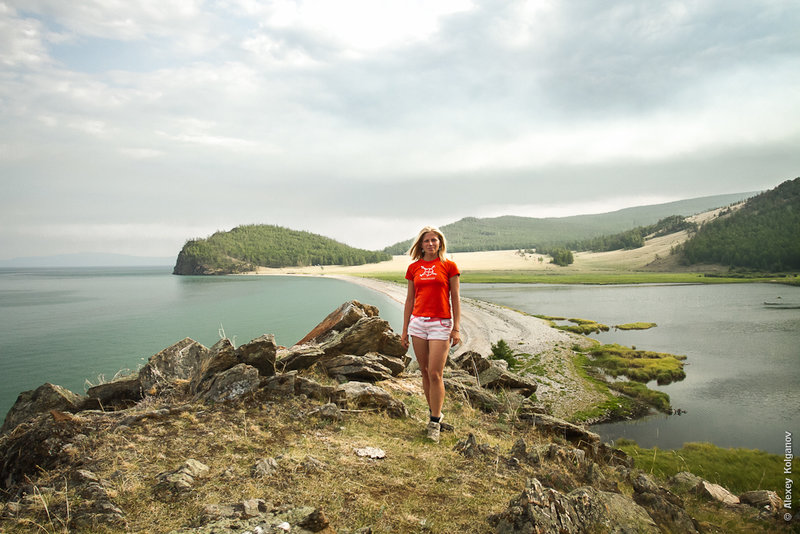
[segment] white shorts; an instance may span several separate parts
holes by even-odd
[[[424,317],[419,317],[412,315],[410,318],[408,330],[409,335],[426,340],[449,340],[452,327],[452,319],[448,318]]]

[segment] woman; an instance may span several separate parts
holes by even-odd
[[[455,263],[445,258],[446,244],[444,236],[437,228],[426,226],[420,232],[408,252],[414,261],[407,269],[408,288],[404,312],[404,323],[401,338],[403,345],[407,348],[409,344],[409,334],[422,375],[423,388],[430,411],[430,420],[427,426],[427,437],[438,443],[444,396],[443,371],[451,344],[456,345],[460,343],[460,319],[459,278],[460,273]]]

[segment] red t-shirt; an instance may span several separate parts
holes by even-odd
[[[451,318],[450,295],[450,277],[461,275],[454,261],[437,259],[431,261],[417,260],[408,267],[405,279],[413,281],[415,293],[412,314],[419,317]]]

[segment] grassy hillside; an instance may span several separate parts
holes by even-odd
[[[226,274],[251,271],[258,267],[279,267],[321,265],[358,265],[386,260],[391,257],[385,253],[353,248],[326,237],[303,231],[297,231],[270,225],[249,225],[238,227],[226,232],[218,232],[207,238],[188,241],[179,253],[173,274]]]
[[[699,198],[662,204],[629,208],[608,213],[557,218],[536,218],[513,216],[505,216],[493,218],[480,218],[469,217],[441,227],[448,240],[448,247],[451,252],[463,252],[489,250],[503,250],[553,247],[586,240],[609,234],[616,234],[642,226],[652,225],[663,219],[676,215],[687,216],[739,202],[757,193],[740,193]],[[412,243],[410,239],[383,249],[390,254],[404,254]]]
[[[726,216],[707,223],[680,248],[685,264],[720,264],[735,268],[776,272],[800,269],[800,192],[800,178],[795,178],[751,199],[740,209]]]

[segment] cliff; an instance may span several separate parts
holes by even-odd
[[[418,375],[395,334],[374,308],[351,301],[331,313],[300,344],[290,348],[276,346],[273,335],[265,335],[237,348],[226,338],[209,348],[187,338],[152,356],[139,373],[75,394],[49,384],[22,394],[6,418],[0,438],[0,529],[4,532],[162,532],[169,533],[314,532],[335,533],[402,532],[780,532],[786,526],[778,516],[774,493],[762,491],[738,496],[686,472],[662,481],[634,467],[631,459],[584,428],[554,417],[535,401],[536,380],[512,373],[500,363],[470,351],[451,359],[445,374],[447,393],[443,439],[436,445],[423,438],[427,411]]]

